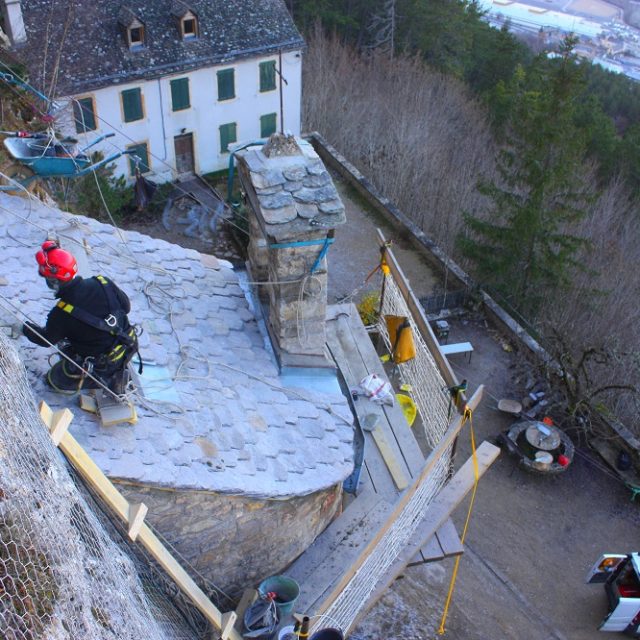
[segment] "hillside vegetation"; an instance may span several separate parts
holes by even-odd
[[[640,258],[636,240],[640,184],[640,130],[636,120],[640,107],[639,85],[592,68],[574,58],[572,37],[556,45],[554,57],[533,53],[505,31],[492,29],[482,22],[474,5],[461,2],[292,2],[293,13],[306,32],[309,48],[305,56],[303,95],[304,129],[320,131],[431,237],[439,243],[536,335],[564,366],[562,413],[568,412],[589,429],[597,412],[621,420],[633,430],[638,406],[639,342],[638,280],[634,267]],[[393,8],[395,17],[383,30],[384,19]],[[440,31],[429,28],[429,15],[440,24]]]

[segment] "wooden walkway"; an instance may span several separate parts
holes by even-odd
[[[379,405],[362,396],[352,404],[361,427],[367,423],[377,423],[372,431],[364,430],[364,461],[356,498],[349,503],[340,517],[336,519],[285,573],[300,583],[301,592],[295,608],[299,611],[315,612],[315,608],[341,579],[345,571],[357,558],[386,520],[403,491],[418,476],[424,465],[425,459],[400,407],[395,403],[393,407]],[[355,388],[366,375],[374,373],[387,380],[386,374],[369,336],[366,332],[355,307],[351,304],[331,306],[328,311],[327,342],[331,354],[349,388]],[[453,524],[449,518],[407,564],[412,565],[461,554],[463,549]]]

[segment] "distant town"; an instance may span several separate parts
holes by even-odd
[[[580,57],[586,58],[612,72],[623,74],[640,82],[640,30],[625,22],[625,10],[602,0],[527,0],[523,2],[514,2],[510,0],[480,0],[480,5],[487,13],[486,18],[492,25],[500,27],[507,23],[511,32],[535,34],[546,46],[560,40],[568,33],[573,33],[581,39],[575,50]]]

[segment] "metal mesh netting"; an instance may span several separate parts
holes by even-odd
[[[447,385],[417,326],[397,284],[391,275],[385,275],[381,311],[378,322],[378,329],[390,351],[392,346],[384,317],[390,315],[407,317],[410,323],[417,355],[411,360],[397,365],[401,381],[412,386],[411,395],[416,404],[422,420],[427,443],[433,448],[438,444],[448,427],[448,396],[445,392]]]
[[[23,365],[5,336],[0,333],[0,637],[4,640],[76,640],[113,639],[196,640],[198,636],[171,602],[147,567],[128,551],[125,544],[108,524],[91,499],[75,480],[62,456],[53,445],[36,409]]]
[[[423,480],[395,520],[326,612],[327,618],[336,623],[343,629],[349,630],[362,608],[367,604],[371,595],[400,554],[412,539],[430,504],[450,477],[451,445],[442,450],[430,471]],[[434,449],[442,439],[448,429],[448,396],[444,392],[447,386],[414,321],[411,313],[393,277],[385,276],[383,301],[378,328],[386,343],[388,350],[392,348],[386,324],[384,320],[385,315],[403,316],[408,318],[412,329],[416,350],[415,359],[397,366],[402,382],[412,385],[412,395],[421,415],[428,444]]]
[[[411,541],[418,526],[423,519],[427,508],[447,481],[452,446],[445,448],[429,473],[391,526],[368,556],[342,591],[326,611],[327,618],[336,623],[343,629],[349,630],[362,608],[366,606],[372,593],[399,555]]]

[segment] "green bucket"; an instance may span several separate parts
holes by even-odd
[[[276,594],[275,598],[275,602],[279,615],[280,621],[285,616],[291,613],[300,591],[298,583],[294,579],[284,576],[272,576],[263,581],[258,588],[260,595],[264,597],[271,592]]]

